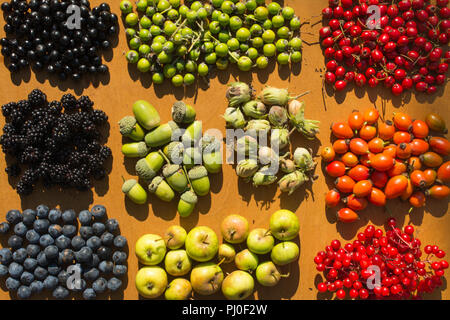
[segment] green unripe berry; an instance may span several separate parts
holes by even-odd
[[[152,53],[153,52],[157,54],[161,52],[163,48],[163,45],[159,42],[153,42],[151,46]]]
[[[198,16],[197,12],[192,10],[189,10],[186,14],[186,18],[188,22],[193,23],[197,20]]]
[[[277,62],[281,65],[284,65],[289,63],[289,61],[290,55],[287,53],[285,52],[281,52],[283,53],[278,54],[277,58]]]
[[[294,16],[295,13],[293,8],[289,7],[290,6],[286,6],[282,9],[282,13],[281,13],[285,20],[291,20]]]
[[[217,56],[215,52],[211,52],[213,53],[206,54],[204,59],[207,64],[215,64],[217,60]]]
[[[140,72],[148,72],[150,69],[151,64],[150,64],[149,60],[145,58],[140,58],[137,64],[137,67]]]
[[[139,30],[139,37],[142,41],[146,42],[150,40],[152,36],[151,35],[149,30],[147,29],[143,29]]]
[[[155,13],[152,17],[151,21],[156,25],[161,26],[165,21],[165,17],[160,13]],[[141,18],[141,22],[143,18],[147,16],[145,16]],[[151,19],[146,18],[149,20]]]
[[[267,57],[263,56],[261,56],[256,60],[256,64],[259,69],[265,69],[268,65],[269,61]]]
[[[218,21],[214,21],[210,22],[208,27],[210,32],[213,34],[215,34],[219,33],[221,29],[220,24]]]
[[[235,8],[235,6],[233,2],[227,0],[223,2],[220,8],[221,8],[222,12],[226,13],[227,14],[232,14]]]
[[[266,7],[260,6],[255,9],[254,14],[256,19],[261,22],[265,21],[268,17],[269,13],[268,9]]]
[[[127,14],[132,12],[133,8],[133,7],[132,3],[128,0],[124,0],[120,2],[120,9],[122,13],[123,14]]]
[[[270,15],[276,15],[280,12],[281,8],[281,6],[276,2],[272,2],[267,5],[267,9]]]
[[[274,41],[276,36],[274,31],[270,30],[263,31],[262,38],[265,43],[273,43]]]
[[[156,12],[156,8],[152,6],[148,6],[146,10],[145,11],[145,15],[148,17],[152,17]]]
[[[228,67],[229,61],[229,60],[225,58],[221,58],[216,61],[216,67],[220,70],[224,70]]]
[[[274,56],[276,52],[276,48],[274,44],[270,43],[266,44],[265,44],[263,48],[263,52],[266,57],[270,57]]]
[[[248,71],[250,70],[252,66],[252,62],[250,58],[246,56],[243,56],[238,59],[238,68],[242,71]]]
[[[135,38],[130,39],[129,43],[129,47],[132,49],[138,49],[141,44],[141,42],[140,38],[135,37]]]
[[[179,0],[169,0],[170,5],[174,8],[179,8],[180,6],[181,1]]]
[[[209,70],[209,68],[207,64],[205,63],[200,63],[198,66],[198,70],[197,70],[199,75],[202,76],[206,76],[208,74]]]
[[[178,73],[180,73],[184,71],[185,69],[185,62],[180,60],[178,61],[176,61],[175,66]]]
[[[194,61],[190,60],[188,60],[185,64],[185,68],[187,72],[191,73],[195,73],[196,69],[197,69],[197,65]]]
[[[289,42],[285,39],[278,39],[275,45],[278,52],[283,52],[287,50]]]
[[[265,30],[269,30],[273,28],[273,25],[271,20],[269,19],[267,19],[267,21],[266,19],[262,25],[263,29]]]
[[[150,46],[149,46],[146,44],[142,44],[139,48],[139,54],[144,57],[148,54],[149,54],[151,50]]]
[[[139,53],[137,51],[133,50],[129,50],[126,54],[126,58],[129,63],[137,63],[139,59]]]
[[[234,13],[238,15],[243,15],[245,13],[246,9],[246,7],[244,3],[242,2],[236,2],[235,4],[235,8]]]
[[[229,33],[227,32],[220,32],[218,35],[218,40],[223,43],[227,43],[227,42],[231,37]]]
[[[257,8],[257,4],[255,0],[247,0],[245,3],[245,4],[247,11],[252,12]]]
[[[178,74],[174,76],[171,80],[173,85],[176,87],[182,86],[183,84],[184,79],[182,75]]]
[[[208,13],[206,9],[205,8],[201,8],[197,10],[197,14],[199,19],[202,20],[206,19],[208,17]]]
[[[215,53],[220,57],[226,57],[228,53],[228,46],[222,42],[215,47]]]
[[[259,54],[258,50],[252,47],[247,50],[246,55],[252,60],[256,60],[259,55]]]
[[[167,53],[163,51],[159,53],[157,58],[160,63],[163,64],[171,63],[172,61],[172,55]]]
[[[301,62],[302,58],[302,53],[299,51],[294,51],[293,53],[292,51],[290,58],[291,62],[296,63]]]
[[[239,49],[241,52],[245,52],[249,49],[249,45],[246,43],[241,43],[239,47]]]
[[[163,29],[165,34],[169,37],[175,32],[177,28],[176,24],[171,21],[166,21],[166,22]]]
[[[136,3],[137,11],[141,12],[145,12],[148,5],[148,4],[147,0],[138,0]]]
[[[204,42],[202,46],[202,51],[205,53],[209,53],[214,52],[214,44],[211,42]]]
[[[199,1],[195,1],[191,4],[190,9],[196,11],[197,11],[202,8],[203,8],[203,4]]]
[[[184,76],[184,85],[187,85],[188,86],[193,84],[195,80],[195,76],[191,73],[186,73]]]
[[[133,28],[126,28],[125,32],[128,39],[129,38],[133,38],[137,34],[135,29]]]
[[[175,66],[167,64],[163,68],[163,73],[165,78],[169,78],[169,79],[173,77],[177,72],[177,70]]]
[[[162,31],[160,27],[156,25],[152,25],[150,28],[150,32],[153,37],[158,36],[162,33]]]
[[[182,45],[176,48],[176,50],[175,54],[180,57],[184,57],[186,55],[187,51],[188,50],[186,46]]]
[[[130,13],[128,13],[125,19],[125,21],[126,25],[131,27],[135,26],[139,22],[139,18],[137,14],[132,12]]]
[[[299,18],[295,16],[290,20],[289,24],[290,28],[292,31],[296,31],[300,29],[301,23]]]
[[[184,4],[180,6],[179,9],[179,13],[181,17],[186,18],[187,13],[190,9],[185,5]]]
[[[235,38],[231,38],[231,39],[226,42],[228,43],[226,43],[230,51],[234,51],[238,50],[240,45],[239,40]]]
[[[222,4],[225,1],[223,0],[211,0],[211,4],[216,8],[220,8]]]
[[[225,13],[221,13],[218,17],[218,21],[220,25],[220,26],[224,27],[228,26],[230,19],[229,15]]]
[[[255,36],[259,36],[262,35],[263,31],[262,27],[258,24],[254,24],[250,27],[249,31],[250,30],[251,35],[255,37]]]
[[[260,37],[256,37],[251,40],[252,44],[252,46],[256,48],[259,48],[263,47],[264,43],[264,40]]]
[[[279,28],[283,26],[285,22],[284,18],[280,15],[274,15],[276,16],[272,17],[272,24],[274,28]]]
[[[139,22],[141,28],[143,28],[147,29],[151,27],[152,26],[152,22],[148,17],[144,16],[142,16]]]
[[[243,25],[241,18],[238,17],[238,16],[234,16],[230,18],[229,23],[230,29],[231,31],[235,31],[242,27],[242,23]]]
[[[154,37],[153,42],[158,42],[162,44],[163,44],[168,40],[162,35],[158,35]]]
[[[179,15],[178,11],[174,9],[170,9],[166,14],[167,18],[172,21],[174,21],[178,19]]]
[[[284,27],[279,28],[277,31],[277,36],[282,39],[287,39],[289,38],[291,33],[290,32],[289,28],[284,26]]]
[[[162,84],[164,80],[164,75],[162,73],[158,72],[154,73],[153,72],[152,79],[153,83],[156,84]]]
[[[157,10],[160,12],[162,12],[170,8],[171,7],[170,3],[166,0],[159,0],[157,6]]]
[[[241,27],[236,33],[236,38],[241,42],[245,42],[250,39],[250,32],[247,28]]]
[[[290,48],[297,51],[301,50],[302,46],[302,40],[298,37],[293,37],[289,42],[289,44]]]

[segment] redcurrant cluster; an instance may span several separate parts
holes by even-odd
[[[339,240],[334,240],[322,251],[318,252],[314,259],[318,271],[324,273],[326,281],[318,284],[317,288],[319,292],[335,292],[338,299],[344,299],[347,295],[354,299],[358,298],[363,299],[373,298],[396,299],[420,298],[422,293],[429,293],[441,285],[445,269],[449,268],[449,263],[445,260],[439,260],[445,257],[445,252],[436,245],[428,245],[423,248],[427,257],[422,257],[421,243],[419,239],[414,237],[414,227],[410,225],[405,226],[403,231],[397,227],[395,219],[391,218],[388,222],[388,230],[385,235],[382,229],[376,228],[372,225],[367,226],[364,231],[357,235],[357,239],[342,246]],[[379,284],[373,281],[378,276]]]
[[[450,53],[446,48],[450,38],[450,10],[447,6],[450,0],[437,0],[434,5],[428,0],[396,0],[386,3],[379,0],[329,0],[329,7],[323,9],[322,14],[327,25],[320,29],[321,44],[327,61],[326,65],[325,82],[331,85],[338,91],[344,90],[348,84],[354,82],[356,86],[361,87],[367,84],[371,87],[375,87],[380,83],[391,90],[394,95],[400,95],[406,90],[415,88],[417,92],[435,93],[438,86],[446,83],[446,75],[450,58]],[[379,12],[379,19],[372,18],[372,14]],[[371,6],[378,6],[379,10],[373,11]]]

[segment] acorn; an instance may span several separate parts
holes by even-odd
[[[181,193],[185,191],[188,185],[188,181],[183,169],[180,165],[174,164],[166,164],[163,168],[162,172],[164,177],[169,185],[177,192]]]
[[[148,187],[149,191],[157,196],[160,200],[164,201],[169,202],[174,198],[175,194],[174,192],[167,182],[160,176],[155,176],[152,181]]]
[[[176,141],[172,141],[163,148],[162,150],[164,154],[172,163],[177,164],[181,164],[183,161],[184,150],[184,146],[182,142]]]
[[[159,147],[171,142],[172,138],[172,135],[178,128],[177,124],[173,121],[169,121],[168,123],[164,124],[161,125],[152,131],[146,134],[145,139],[146,144],[150,147]]]
[[[217,173],[221,171],[222,167],[222,159],[221,146],[219,141],[213,136],[208,135],[204,135],[201,141],[202,149],[202,154],[203,164],[209,173]]]
[[[160,124],[160,117],[158,112],[151,104],[144,100],[137,100],[133,105],[132,109],[135,117],[139,124],[145,129],[150,130],[159,126]]]
[[[189,190],[183,193],[180,197],[177,210],[181,217],[187,217],[191,214],[194,209],[198,199],[197,195],[193,192],[193,191]]]
[[[120,133],[124,136],[136,141],[141,141],[144,139],[145,133],[141,126],[138,124],[136,118],[132,116],[127,116],[123,118],[118,122],[119,126]]]
[[[188,174],[190,181],[192,187],[195,193],[200,196],[204,196],[208,194],[210,190],[210,183],[208,175],[208,172],[204,166],[196,166],[189,170]]]
[[[142,204],[146,203],[147,199],[147,194],[143,187],[134,179],[125,180],[122,186],[122,192],[125,193],[128,198],[133,202],[137,204]]]
[[[198,141],[202,136],[202,122],[200,121],[195,121],[189,125],[186,129],[182,136],[182,141],[190,141],[191,144]]]
[[[149,181],[155,177],[158,172],[162,167],[164,163],[164,159],[159,152],[154,151],[154,152],[149,153],[146,157],[141,159],[137,161],[135,168],[138,175],[141,178],[145,181]]]
[[[172,109],[172,119],[178,124],[188,124],[192,123],[195,119],[196,115],[196,113],[195,109],[191,106],[187,104],[186,104],[182,101],[178,101],[173,104]]]
[[[183,159],[183,163],[188,170],[197,164],[200,164],[202,160],[202,156],[197,147],[190,147],[185,150]]]
[[[130,157],[134,158],[139,157],[145,157],[148,153],[150,149],[146,144],[145,142],[133,142],[131,143],[127,143],[122,145],[122,152],[125,157]]]

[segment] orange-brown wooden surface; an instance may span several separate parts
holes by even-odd
[[[131,106],[135,100],[144,99],[153,104],[160,113],[163,122],[170,120],[170,109],[173,102],[181,99],[195,106],[198,119],[203,121],[204,129],[217,128],[225,132],[222,115],[226,107],[225,93],[226,84],[236,79],[251,83],[258,93],[265,85],[289,88],[293,94],[311,90],[310,94],[302,98],[306,103],[306,117],[321,120],[321,131],[317,140],[309,142],[296,135],[293,140],[294,146],[309,146],[317,153],[321,146],[330,144],[330,125],[332,121],[340,119],[344,120],[353,109],[363,109],[374,105],[388,118],[392,116],[392,112],[400,110],[408,113],[414,118],[423,118],[428,111],[439,112],[445,119],[450,120],[449,102],[450,90],[441,88],[432,97],[407,93],[402,97],[393,98],[389,91],[383,88],[350,90],[336,95],[326,89],[322,96],[322,78],[324,59],[319,45],[304,45],[302,66],[293,68],[291,74],[288,67],[280,69],[272,64],[269,69],[258,73],[241,73],[233,69],[221,73],[211,81],[209,90],[200,82],[200,88],[175,89],[169,85],[154,87],[151,83],[149,75],[142,76],[133,68],[129,67],[123,55],[128,49],[122,22],[120,21],[120,33],[114,48],[105,54],[110,75],[95,79],[91,84],[86,80],[76,84],[50,79],[46,75],[27,72],[12,77],[4,64],[0,63],[0,104],[24,99],[33,88],[41,88],[50,100],[60,99],[63,94],[69,92],[79,95],[88,95],[95,103],[95,107],[104,110],[109,116],[110,130],[107,144],[113,150],[113,160],[109,162],[110,175],[103,181],[97,182],[91,192],[80,193],[74,192],[36,191],[30,196],[20,198],[11,185],[5,172],[5,160],[3,152],[0,156],[0,220],[4,221],[7,210],[32,208],[41,203],[51,206],[60,205],[63,209],[70,208],[81,210],[98,203],[107,206],[109,217],[118,219],[122,233],[129,241],[128,281],[124,280],[124,291],[111,297],[118,299],[139,299],[133,280],[138,269],[137,260],[134,254],[134,242],[145,233],[161,233],[171,224],[180,224],[188,230],[198,225],[207,225],[219,233],[220,222],[227,214],[236,213],[246,216],[252,227],[267,227],[270,214],[280,208],[290,209],[296,213],[300,220],[300,238],[301,251],[298,263],[282,269],[290,272],[290,278],[282,279],[278,287],[266,289],[256,286],[255,299],[320,299],[329,297],[318,294],[315,285],[320,279],[313,263],[314,255],[334,238],[344,241],[354,238],[358,231],[369,223],[382,226],[389,214],[382,209],[371,207],[362,212],[360,222],[348,225],[337,224],[333,210],[325,211],[324,194],[332,183],[332,179],[324,177],[321,164],[317,168],[318,180],[299,189],[291,196],[281,195],[275,186],[254,188],[238,179],[232,167],[224,163],[222,174],[211,175],[211,196],[201,198],[194,213],[188,218],[181,219],[176,212],[176,202],[165,204],[150,195],[148,205],[136,205],[125,199],[121,191],[122,179],[135,176],[134,161],[125,160],[120,151],[122,142],[117,123],[123,116],[131,114]],[[400,224],[410,223],[416,227],[418,236],[424,244],[438,244],[445,252],[450,252],[450,216],[448,212],[448,200],[434,201],[430,199],[424,209],[416,209],[408,216],[409,206],[396,200],[388,203],[389,210],[398,220]],[[280,2],[293,7],[302,21],[317,22],[322,8],[328,4],[327,0],[287,0]],[[302,28],[302,38],[310,43],[318,42],[318,32],[321,22],[312,27],[306,23]],[[427,298],[450,299],[450,291],[445,280],[443,288]],[[109,0],[112,11],[120,15],[118,7],[120,0]],[[0,299],[7,299],[11,297],[2,283],[0,293]],[[0,126],[4,125],[4,118],[0,116]],[[101,2],[97,0],[90,3],[96,5]],[[1,27],[0,38],[5,35]],[[212,298],[223,298],[220,294]]]

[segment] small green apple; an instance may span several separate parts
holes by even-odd
[[[163,236],[166,245],[169,249],[173,250],[181,248],[185,243],[185,241],[187,234],[186,230],[182,227],[178,225],[171,225],[165,232]]]
[[[161,236],[154,234],[147,234],[140,237],[137,241],[135,247],[135,253],[140,263],[147,265],[157,265],[163,260],[166,253],[166,247],[163,239]]]
[[[280,280],[282,275],[281,274],[278,269],[272,261],[267,261],[262,263],[257,267],[257,268],[255,273],[257,281],[262,285],[271,287],[277,285]]]
[[[192,229],[187,235],[185,245],[186,251],[190,258],[200,262],[205,262],[211,260],[217,254],[219,245],[217,236],[215,232],[210,228],[205,226],[200,226]]]
[[[224,243],[220,245],[218,251],[218,261],[222,263],[229,263],[233,261],[234,261],[236,253],[234,248],[231,244],[225,243]]]
[[[247,272],[239,270],[237,270],[226,276],[222,284],[222,292],[227,299],[232,300],[242,300],[246,298],[252,294],[254,289],[254,280],[252,276]]]
[[[177,250],[169,251],[166,255],[164,265],[165,263],[165,269],[167,273],[173,276],[182,276],[186,274],[190,271],[192,267],[191,260],[188,256],[185,250],[179,249]]]
[[[227,242],[235,244],[244,242],[248,236],[249,230],[249,225],[247,219],[242,216],[235,214],[233,214],[228,216],[222,221],[221,226],[221,232],[223,237]]]
[[[272,234],[276,239],[284,241],[285,240],[291,240],[297,237],[299,230],[299,221],[296,215],[292,211],[283,209],[277,211],[271,215],[269,224],[270,230]]]
[[[297,244],[293,242],[289,241],[284,241],[274,246],[271,253],[271,258],[274,263],[278,265],[285,265],[290,263],[298,259],[299,253],[299,248]]]
[[[190,277],[190,281],[194,291],[201,295],[211,295],[217,292],[220,288],[224,278],[223,270],[216,263],[209,262],[199,264],[192,269]]]
[[[135,280],[135,284],[138,291],[140,295],[146,298],[156,298],[160,296],[165,290],[167,286],[168,281],[166,272],[161,267],[155,266],[148,266],[142,268],[137,272]]]
[[[274,245],[274,238],[267,229],[261,228],[256,228],[250,232],[247,238],[247,246],[250,251],[257,254],[264,254],[269,253],[272,249]]]
[[[170,282],[165,292],[165,296],[166,300],[188,300],[192,293],[192,288],[191,283],[187,280],[183,278],[176,278]]]
[[[245,249],[236,254],[235,261],[236,267],[241,270],[248,271],[252,271],[256,269],[259,263],[258,256],[254,253],[247,249]]]

